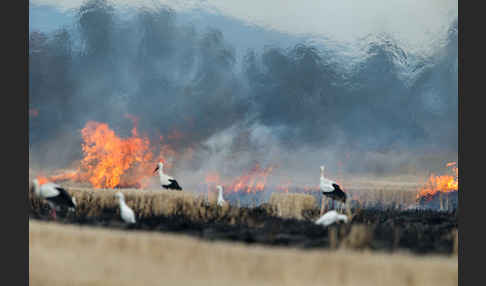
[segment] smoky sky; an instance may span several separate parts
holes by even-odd
[[[423,152],[427,150],[457,151],[458,116],[457,55],[457,19],[450,27],[447,36],[432,55],[409,54],[387,33],[363,39],[366,44],[359,58],[347,58],[336,51],[334,46],[325,42],[318,45],[305,42],[290,47],[268,46],[261,50],[248,50],[243,55],[236,54],[235,48],[218,28],[200,29],[194,25],[177,23],[177,12],[165,7],[149,10],[139,9],[129,17],[122,17],[105,1],[89,1],[76,10],[75,25],[65,26],[51,33],[32,31],[29,38],[29,108],[38,110],[38,115],[29,119],[29,138],[33,146],[71,135],[79,140],[79,131],[88,120],[106,122],[121,135],[129,135],[133,123],[124,116],[128,113],[139,118],[139,130],[152,138],[166,136],[176,130],[184,136],[174,144],[174,148],[197,147],[216,134],[235,126],[245,130],[254,126],[264,126],[280,146],[289,150],[304,148],[334,147],[381,152],[397,149]],[[231,142],[232,148],[245,148],[248,137],[243,131]],[[73,151],[72,156],[80,155]]]

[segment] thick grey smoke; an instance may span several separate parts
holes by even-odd
[[[80,148],[74,148],[81,140],[79,131],[88,120],[106,122],[121,135],[128,135],[133,124],[123,116],[129,113],[139,118],[139,129],[155,140],[176,130],[184,135],[173,144],[176,150],[191,146],[197,151],[191,162],[180,163],[180,167],[193,171],[204,169],[222,169],[228,160],[245,166],[258,162],[291,167],[315,168],[323,158],[331,165],[341,161],[346,153],[375,155],[357,156],[346,165],[348,171],[384,172],[387,168],[394,171],[406,161],[422,164],[423,153],[456,154],[458,125],[457,68],[457,21],[452,24],[449,34],[433,56],[412,55],[401,49],[389,34],[368,38],[365,50],[358,60],[341,56],[329,45],[317,46],[303,43],[293,47],[269,47],[262,51],[249,51],[239,59],[232,46],[218,29],[200,31],[194,26],[177,24],[175,12],[165,8],[154,10],[139,10],[130,18],[122,18],[106,1],[94,0],[78,8],[76,24],[49,34],[31,32],[29,44],[29,105],[40,115],[30,118],[30,141],[39,161],[63,164],[80,158]],[[68,143],[56,143],[57,157],[54,161],[47,158],[46,146],[59,138],[69,138]],[[342,62],[354,62],[344,69]]]

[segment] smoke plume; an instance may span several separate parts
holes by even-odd
[[[202,172],[210,169],[231,172],[256,163],[278,165],[280,169],[295,173],[309,171],[318,174],[318,166],[324,163],[332,167],[343,161],[347,172],[366,172],[378,174],[405,170],[411,166],[429,166],[438,161],[430,153],[444,160],[452,160],[443,156],[457,156],[458,110],[457,68],[458,64],[457,35],[457,20],[452,23],[448,33],[432,55],[409,54],[388,34],[371,35],[362,40],[364,47],[357,56],[345,56],[336,51],[335,45],[304,43],[289,47],[268,47],[263,50],[249,50],[245,55],[237,55],[233,46],[218,29],[200,30],[189,24],[177,24],[177,13],[163,6],[157,9],[139,9],[129,17],[123,17],[106,1],[87,1],[77,11],[75,24],[50,33],[31,32],[29,42],[29,106],[38,112],[28,120],[32,159],[40,164],[61,167],[81,157],[81,129],[89,119],[107,123],[121,136],[129,134],[133,123],[123,115],[130,114],[139,118],[139,130],[154,140],[175,132],[183,135],[172,144],[175,149],[193,148],[195,152],[190,161],[177,163],[176,168],[190,172]]]

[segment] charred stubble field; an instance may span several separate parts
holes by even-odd
[[[403,251],[419,254],[457,254],[457,223],[456,212],[442,212],[430,210],[366,209],[352,209],[352,218],[350,224],[338,224],[327,228],[313,223],[319,216],[320,209],[313,205],[311,196],[303,195],[285,195],[284,204],[281,203],[283,196],[278,197],[265,204],[253,208],[230,206],[217,207],[214,202],[208,203],[190,194],[159,192],[124,191],[128,205],[132,207],[137,215],[138,221],[133,225],[126,225],[119,219],[119,212],[113,191],[69,190],[79,203],[75,213],[63,210],[58,213],[58,223],[108,228],[129,231],[147,231],[184,234],[210,241],[235,241],[250,244],[278,246],[305,249],[361,249],[376,250],[388,252]],[[30,196],[30,219],[44,221],[48,220],[48,208],[46,204]],[[282,213],[293,214],[282,217]]]

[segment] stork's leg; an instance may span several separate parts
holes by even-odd
[[[50,215],[51,216],[53,220],[57,220],[56,212],[55,208],[51,208]]]
[[[50,210],[49,216],[51,216],[53,220],[56,220],[57,216],[56,215],[56,206],[52,203],[48,201],[48,205],[49,205],[51,212]]]

